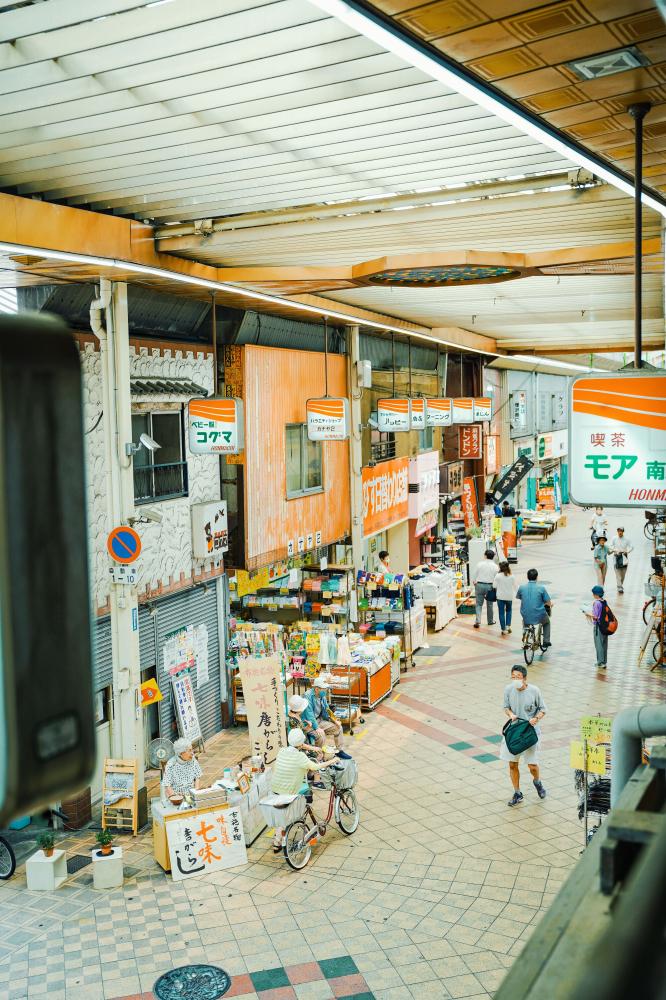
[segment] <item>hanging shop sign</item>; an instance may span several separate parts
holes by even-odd
[[[520,431],[524,431],[527,426],[527,393],[524,391],[516,391],[511,394],[510,399],[510,425],[513,430]]]
[[[464,473],[464,467],[462,462],[458,461],[440,465],[440,486],[442,493],[452,496],[457,496],[462,492],[462,488]]]
[[[207,812],[185,815],[182,819],[170,818],[166,825],[167,837],[173,882],[247,864],[247,856],[240,808],[221,805]]]
[[[410,430],[411,411],[410,400],[406,398],[390,398],[377,401],[377,411],[378,431],[383,432],[397,432]]]
[[[570,768],[594,774],[605,775],[606,771],[606,751],[603,746],[589,745],[585,746],[584,741],[572,741],[570,744]]]
[[[476,421],[490,421],[492,418],[492,401],[491,397],[480,397],[473,400],[473,419]]]
[[[190,400],[188,406],[188,434],[190,451],[194,454],[237,454],[244,449],[243,401],[236,398],[213,397],[211,398]]]
[[[408,492],[409,458],[403,457],[380,463],[372,467],[363,467],[362,472],[363,516],[363,535],[367,537],[405,520],[408,516]]]
[[[634,507],[641,508],[666,503],[666,374],[626,372],[620,375],[583,377],[574,380],[571,390],[571,408],[569,438],[569,455],[572,501],[582,506]]]
[[[559,391],[552,394],[552,417],[553,425],[559,426],[566,424],[567,408],[566,391]]]
[[[192,543],[192,553],[194,559],[213,559],[221,557],[228,549],[228,532],[227,509],[226,501],[218,500],[212,502],[193,504],[191,508]]]
[[[243,691],[243,697],[247,714],[250,746],[263,756],[265,763],[270,763],[277,757],[278,751],[287,745],[286,734],[285,687],[284,678],[279,655],[263,657],[247,657],[239,659],[239,668]]]
[[[349,437],[349,401],[345,398],[324,398],[307,399],[306,406],[308,439],[314,441],[343,441]]]
[[[454,398],[452,401],[452,419],[454,424],[472,423],[474,419],[474,400],[471,398]]]
[[[410,400],[411,422],[411,429],[420,431],[425,429],[426,425],[426,401],[422,398],[414,398]]]
[[[498,472],[498,463],[497,459],[498,449],[498,435],[487,435],[485,439],[485,448],[486,458],[485,467],[486,475],[494,474]]]
[[[534,464],[526,454],[518,458],[507,472],[502,477],[492,493],[493,500],[498,503],[505,499],[518,485],[528,473]]]
[[[462,426],[458,428],[459,448],[459,455],[460,459],[472,459],[474,460],[483,458],[483,438],[481,425],[476,425]]]
[[[435,510],[426,511],[417,518],[414,533],[415,537],[419,537],[431,528],[438,524],[438,509],[433,509]]]
[[[438,452],[433,451],[421,454],[409,460],[409,483],[408,510],[410,519],[420,518],[425,512],[439,508],[439,456]]]
[[[428,426],[450,426],[452,423],[452,399],[448,398],[438,398],[436,399],[428,399],[426,402],[426,421]]]
[[[465,477],[463,481],[463,489],[461,502],[466,530],[479,524],[478,509],[478,504],[475,481],[473,477]]]

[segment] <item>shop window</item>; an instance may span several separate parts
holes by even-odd
[[[434,441],[433,432],[433,427],[427,427],[419,432],[419,451],[429,451],[433,450],[433,439]]]
[[[134,454],[134,494],[136,503],[154,502],[188,495],[187,463],[185,459],[183,416],[182,410],[136,413],[132,415],[132,433],[134,442],[138,443],[142,433],[147,434],[159,444],[160,448],[154,452],[142,447]]]
[[[303,424],[288,424],[286,428],[286,486],[288,499],[323,491],[323,470],[322,447],[321,442],[309,440],[307,436],[307,426]]]

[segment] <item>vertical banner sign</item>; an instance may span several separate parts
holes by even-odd
[[[215,397],[206,399],[193,399],[188,402],[188,434],[190,451],[194,454],[236,454],[243,450],[244,442],[243,407],[242,400],[234,398]]]
[[[192,742],[202,739],[202,734],[198,718],[192,681],[189,672],[183,672],[172,677],[172,685],[178,728],[180,736]]]
[[[459,455],[460,459],[472,459],[474,460],[483,458],[483,449],[482,444],[483,440],[482,429],[480,425],[470,425],[458,427],[459,447]]]
[[[383,432],[410,431],[410,400],[405,398],[391,398],[379,400],[377,404],[378,431]]]
[[[492,399],[489,397],[481,397],[473,399],[473,417],[475,421],[490,421],[492,418]]]
[[[166,828],[173,881],[178,881],[220,870],[238,867],[247,863],[247,856],[240,808],[221,805],[206,812],[186,815],[181,819],[169,819]]]
[[[517,486],[528,473],[534,464],[528,456],[522,454],[506,473],[502,477],[493,491],[493,500],[498,503],[505,499]]]
[[[461,501],[465,524],[465,528],[470,528],[478,525],[479,521],[478,516],[478,506],[475,481],[473,477],[465,477],[463,481],[463,489]]]
[[[307,432],[309,440],[316,441],[343,441],[349,437],[349,404],[347,398],[319,398],[317,399],[308,399],[306,403],[307,423]]]
[[[422,398],[415,398],[410,400],[411,420],[411,429],[420,431],[425,429],[426,425],[426,401]]]
[[[525,430],[527,425],[527,393],[523,391],[512,392],[510,399],[510,425],[513,430]]]
[[[486,467],[485,469],[486,475],[497,473],[498,469],[497,456],[499,435],[487,435],[485,440],[486,462]]]
[[[472,398],[454,398],[452,401],[452,416],[454,424],[472,423],[474,419],[473,407],[474,401]]]
[[[287,745],[286,738],[285,686],[279,655],[273,655],[266,657],[248,657],[239,659],[239,667],[248,722],[250,747],[257,747],[267,764],[275,760],[279,750]]]
[[[437,399],[428,399],[426,402],[426,418],[428,426],[450,426],[452,423],[452,400],[448,398],[439,398]]]
[[[362,474],[363,516],[363,536],[367,537],[408,518],[409,458],[404,457],[380,463],[372,467],[363,467]]]
[[[574,380],[571,391],[571,413],[569,437],[569,453],[572,501],[583,506],[628,507],[640,508],[666,504],[666,374],[628,372],[620,375],[585,377]]]

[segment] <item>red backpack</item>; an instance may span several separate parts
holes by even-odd
[[[602,634],[610,636],[610,635],[614,635],[618,627],[618,622],[605,599],[602,603],[602,610],[599,624],[599,628]]]

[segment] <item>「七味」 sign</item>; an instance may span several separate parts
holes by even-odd
[[[308,439],[314,441],[343,441],[349,437],[349,404],[346,398],[326,398],[307,399],[306,406]]]
[[[666,374],[627,372],[620,375],[582,377],[574,381],[571,390],[571,407],[569,453],[572,501],[582,506],[635,507],[652,507],[656,504],[666,504]]]
[[[236,398],[214,397],[205,399],[191,399],[188,405],[188,435],[190,451],[194,454],[236,454],[242,451],[244,446],[243,417],[243,407],[242,400]]]

